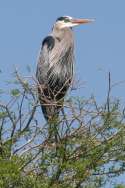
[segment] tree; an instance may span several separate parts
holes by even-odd
[[[111,90],[113,86],[111,82],[110,73],[109,74],[109,87],[106,102],[102,105],[97,104],[95,97],[93,95],[88,99],[77,97],[67,97],[65,101],[64,108],[60,114],[60,119],[51,126],[51,138],[49,134],[50,126],[46,123],[44,123],[38,99],[37,88],[37,83],[34,77],[23,77],[15,70],[15,80],[11,83],[14,89],[11,89],[10,95],[5,97],[5,93],[1,90],[0,111],[0,187],[3,188],[33,188],[47,188],[51,187],[56,188],[77,188],[84,187],[88,188],[97,187],[102,187],[109,179],[124,173],[125,169],[125,108],[121,109],[120,100],[111,98]],[[117,187],[122,187],[122,185],[118,185]]]

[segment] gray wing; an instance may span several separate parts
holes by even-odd
[[[48,82],[48,76],[47,76],[50,64],[51,54],[52,49],[53,49],[55,44],[55,40],[54,37],[50,36],[48,36],[43,40],[42,44],[42,48],[41,48],[39,57],[37,67],[36,76],[39,82],[39,84],[47,84]]]
[[[51,99],[53,99],[53,94],[50,94],[49,85],[48,79],[49,81],[48,73],[51,66],[51,63],[53,63],[53,59],[55,55],[53,54],[56,54],[52,52],[53,49],[55,44],[55,40],[54,37],[50,36],[47,36],[43,41],[42,46],[39,57],[38,61],[37,68],[36,76],[40,85],[40,87],[38,87],[39,97],[39,101],[40,99],[41,106],[44,116],[47,121],[53,117],[54,116],[58,116],[59,112],[59,110],[61,107],[57,105],[56,106],[51,104]],[[43,88],[41,88],[42,86],[43,84]],[[45,105],[48,104],[50,105]]]

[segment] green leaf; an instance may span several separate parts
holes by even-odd
[[[7,117],[7,113],[5,112],[0,112],[0,119]]]
[[[11,91],[11,95],[15,97],[17,97],[21,94],[20,93],[19,89],[12,89]]]

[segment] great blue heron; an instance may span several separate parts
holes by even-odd
[[[43,40],[39,58],[37,66],[37,70],[36,75],[38,81],[38,85],[39,97],[42,109],[44,116],[47,121],[51,120],[54,116],[58,117],[61,108],[63,104],[64,98],[71,84],[73,79],[74,51],[74,40],[72,28],[73,27],[78,25],[92,22],[92,20],[90,19],[75,19],[71,17],[67,16],[63,16],[58,18],[52,29],[52,33],[51,33]]]

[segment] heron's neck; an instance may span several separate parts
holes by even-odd
[[[71,28],[66,28],[62,29],[54,28],[52,32],[52,35],[61,41],[62,40],[66,40],[70,42],[74,43],[74,41],[73,32]]]

